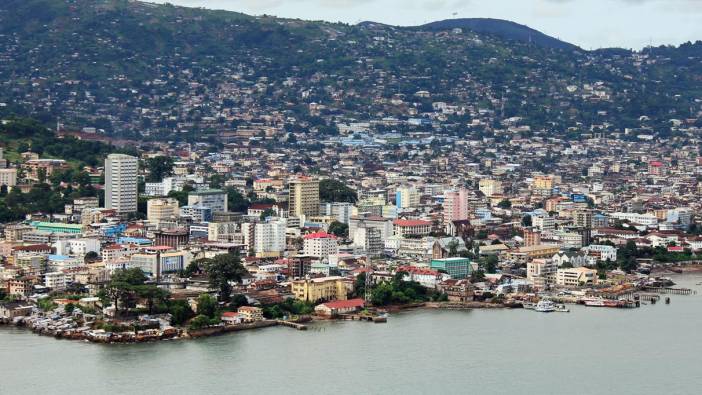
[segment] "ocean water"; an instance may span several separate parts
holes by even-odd
[[[570,313],[545,314],[524,310],[412,311],[392,315],[387,324],[356,322],[329,322],[313,324],[307,332],[280,327],[235,333],[203,339],[131,345],[101,345],[42,337],[20,329],[0,327],[0,394],[142,394],[256,393],[262,394],[557,394],[702,394],[702,299],[701,275],[676,277],[677,284],[698,290],[699,294],[692,296],[672,296],[671,305],[660,303],[627,310],[572,306]]]

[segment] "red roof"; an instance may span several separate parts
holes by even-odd
[[[439,272],[434,270],[412,266],[401,266],[396,270],[399,272],[405,272],[413,274],[424,275],[431,275],[438,276]]]
[[[305,240],[312,239],[336,239],[338,238],[334,235],[324,232],[318,232],[314,233],[308,234],[303,237]]]
[[[356,308],[364,307],[365,303],[363,299],[358,298],[356,299],[344,300],[340,300],[328,302],[323,304],[325,307],[332,309]]]
[[[433,222],[422,220],[404,220],[398,219],[393,222],[394,224],[395,225],[403,227],[424,226],[431,226]]]
[[[660,167],[663,166],[662,162],[658,161],[651,161],[650,164],[650,166],[656,167]]]
[[[223,314],[222,312],[222,317],[234,318],[238,316],[238,313],[236,312],[224,312]]]

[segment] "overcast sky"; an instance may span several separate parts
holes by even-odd
[[[528,25],[545,33],[588,49],[604,47],[619,47],[639,49],[650,44],[680,44],[687,41],[702,40],[702,0],[167,0],[172,4],[231,10],[255,15],[266,14],[284,17],[356,23],[367,20],[399,25],[415,25],[437,20],[452,18],[485,17],[505,19]],[[162,0],[149,0],[155,2],[167,2]]]

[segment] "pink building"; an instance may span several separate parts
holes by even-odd
[[[469,218],[469,190],[462,188],[457,190],[452,190],[444,192],[444,201],[443,205],[444,215],[444,224],[447,225],[453,221],[465,220]]]

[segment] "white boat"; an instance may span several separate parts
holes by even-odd
[[[583,298],[582,301],[586,306],[595,307],[603,307],[605,306],[605,302],[603,298],[593,297],[589,297],[591,298]]]
[[[531,302],[522,302],[522,305],[524,309],[528,309],[533,310],[536,308],[536,304]]]
[[[536,304],[535,311],[542,312],[554,312],[556,311],[556,307],[554,303],[552,301],[543,299],[545,300],[541,300]]]

